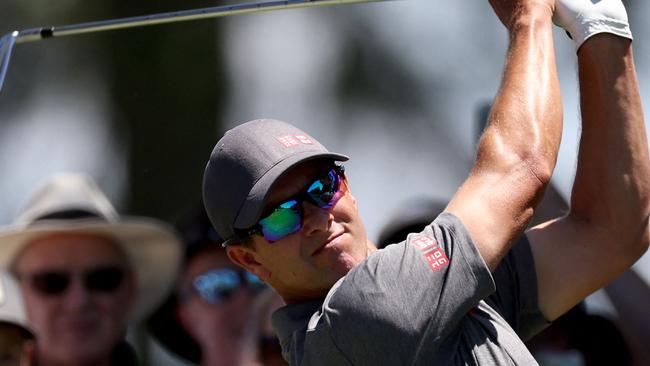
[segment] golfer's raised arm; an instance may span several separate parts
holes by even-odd
[[[631,40],[617,35],[604,33],[595,35],[579,46],[578,59],[582,117],[582,130],[576,175],[571,197],[571,208],[567,217],[535,228],[529,233],[538,274],[540,308],[548,320],[553,320],[590,293],[611,281],[634,263],[648,248],[649,237],[648,220],[650,209],[650,162],[642,108],[634,65]],[[602,5],[609,3],[623,7],[621,1],[602,1]],[[592,6],[591,1],[585,1],[586,6]]]
[[[501,85],[488,119],[488,124],[479,142],[475,165],[467,179],[452,199],[446,210],[459,217],[466,227],[489,268],[493,270],[529,222],[554,169],[561,136],[562,122],[562,109],[556,68],[552,34],[552,18],[554,1],[506,1],[490,0],[495,12],[507,28],[510,39]]]

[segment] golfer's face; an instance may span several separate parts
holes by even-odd
[[[21,282],[28,317],[37,337],[37,350],[39,359],[66,364],[96,362],[109,355],[113,347],[124,335],[129,311],[133,303],[134,291],[134,282],[124,255],[114,243],[103,237],[94,235],[65,233],[67,234],[48,234],[29,243],[21,253],[14,264],[14,270]]]
[[[292,302],[323,297],[332,285],[352,268],[366,258],[369,252],[366,233],[358,214],[356,201],[350,192],[346,182],[342,182],[342,192],[330,208],[320,208],[307,201],[301,203],[303,208],[302,226],[299,231],[272,243],[258,235],[253,236],[254,245],[257,259],[268,272],[259,274],[280,293],[287,302]],[[331,167],[331,162],[318,161],[302,164],[284,175],[276,184],[267,201],[271,207],[302,192],[313,183],[314,177],[323,176]]]

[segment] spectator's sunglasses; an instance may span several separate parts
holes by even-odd
[[[57,296],[66,292],[74,278],[80,279],[84,287],[88,292],[101,293],[110,293],[115,291],[120,287],[124,280],[125,276],[125,271],[122,267],[116,266],[103,266],[80,272],[71,272],[55,270],[48,270],[20,276],[26,278],[31,288],[43,295],[53,296]]]
[[[228,300],[235,292],[241,288],[246,288],[256,293],[267,287],[258,277],[242,269],[220,268],[222,269],[212,269],[196,277],[193,281],[190,288],[181,289],[178,295],[180,301],[185,301],[195,293],[199,295],[206,303],[213,304],[219,304]]]
[[[325,175],[315,180],[307,186],[304,192],[290,198],[286,201],[273,208],[271,212],[258,221],[256,225],[249,229],[244,231],[244,237],[252,235],[262,235],[265,239],[271,243],[279,240],[289,235],[297,232],[302,228],[303,214],[303,203],[305,200],[313,204],[322,209],[327,209],[331,208],[341,195],[343,185],[345,179],[343,166],[334,166],[328,170]]]

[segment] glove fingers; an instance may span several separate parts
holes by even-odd
[[[610,33],[627,38],[632,39],[632,35],[630,30],[626,11],[623,3],[619,0],[558,0],[556,4],[553,20],[555,24],[565,29],[569,35],[574,41],[577,49],[589,38],[595,34],[604,33]]]

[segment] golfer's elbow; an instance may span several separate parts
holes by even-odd
[[[616,225],[610,229],[610,238],[611,242],[616,244],[614,250],[631,265],[646,253],[650,245],[650,214],[646,210],[643,214],[639,213],[636,217],[632,217],[628,216],[626,222],[614,222],[610,225]]]
[[[626,220],[618,223],[619,227],[624,229],[618,231],[617,236],[626,241],[622,244],[630,256],[630,260],[634,262],[640,258],[648,249],[650,245],[650,195],[645,194],[638,198],[638,205],[636,210],[632,207],[627,207],[628,216],[620,215]]]
[[[535,201],[543,195],[548,185],[550,184],[555,164],[554,160],[547,159],[545,154],[543,152],[530,149],[523,152],[517,152],[518,158],[518,170],[522,169],[524,182],[531,188],[531,192],[535,198]]]
[[[618,241],[615,250],[619,251],[619,255],[627,261],[628,267],[632,265],[646,253],[650,245],[650,227],[647,216],[644,223],[643,223],[638,231],[631,233],[626,237],[614,239],[614,242]]]
[[[646,212],[645,218],[642,222],[641,234],[636,242],[635,249],[636,247],[636,253],[637,259],[644,255],[650,246],[650,213]]]
[[[534,138],[530,138],[530,136],[520,136],[514,141],[506,141],[500,136],[492,135],[488,132],[484,137],[482,143],[479,148],[478,162],[489,162],[484,165],[491,165],[495,170],[500,172],[505,175],[516,175],[521,183],[540,193],[544,191],[550,182],[556,162],[556,153],[549,153],[551,149],[540,143],[536,143]]]
[[[550,183],[553,172],[554,167],[554,163],[542,158],[538,155],[534,155],[522,161],[526,166],[530,172],[532,178],[536,183],[539,190],[544,191]]]

